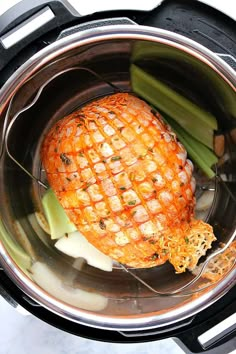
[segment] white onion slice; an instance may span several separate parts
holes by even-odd
[[[214,192],[212,191],[205,191],[197,201],[195,210],[198,211],[203,211],[210,208],[213,202],[214,198]]]
[[[101,252],[92,245],[87,240],[80,232],[76,231],[68,234],[68,236],[64,236],[56,242],[55,247],[62,252],[72,257],[76,258],[81,257],[86,259],[87,263],[92,266],[100,269],[106,271],[112,271],[112,259]]]
[[[64,285],[57,275],[45,264],[40,262],[35,262],[31,268],[32,277],[37,284],[46,291],[55,297],[59,300],[77,307],[82,309],[94,311],[100,311],[106,308],[108,301],[108,299],[102,295],[85,291],[86,290],[77,289]]]

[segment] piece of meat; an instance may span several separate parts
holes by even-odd
[[[41,156],[49,183],[69,217],[75,224],[80,232],[98,249],[120,263],[139,268],[151,267],[162,264],[169,260],[179,273],[195,266],[200,256],[204,254],[215,238],[211,226],[200,221],[193,220],[195,180],[192,176],[193,166],[184,148],[169,127],[164,124],[160,116],[153,113],[150,106],[138,98],[128,93],[117,93],[92,102],[57,122],[51,129],[45,138],[42,147]]]

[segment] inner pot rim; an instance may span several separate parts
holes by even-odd
[[[0,105],[3,101],[2,107],[3,111],[11,97],[27,79],[50,61],[56,58],[67,51],[87,45],[104,41],[119,39],[128,39],[143,40],[166,44],[184,51],[204,62],[220,75],[235,90],[232,83],[229,80],[236,83],[236,74],[226,63],[204,47],[193,41],[184,37],[168,31],[155,29],[149,27],[130,25],[115,25],[96,29],[92,29],[66,37],[50,45],[39,52],[32,57],[18,69],[6,83],[0,91]],[[125,318],[124,316],[111,316],[99,314],[76,308],[59,301],[38,286],[25,275],[15,263],[10,256],[0,241],[0,255],[2,265],[7,274],[17,285],[24,292],[31,298],[44,307],[57,314],[72,321],[94,327],[111,330],[142,330],[166,326],[187,318],[197,313],[210,305],[224,295],[235,284],[236,268],[229,273],[215,288],[176,309],[164,312],[143,314],[141,317],[137,315]],[[220,70],[225,73],[223,75]]]

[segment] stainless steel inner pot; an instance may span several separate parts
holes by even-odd
[[[43,135],[54,122],[90,100],[111,93],[115,91],[103,80],[107,80],[124,90],[130,90],[129,64],[133,57],[150,72],[154,72],[171,86],[217,116],[221,130],[229,131],[236,120],[235,93],[236,76],[234,71],[213,53],[191,40],[167,31],[134,25],[119,25],[87,30],[61,39],[36,54],[17,70],[0,91],[0,127],[3,132],[5,116],[11,97],[15,95],[11,105],[10,120],[20,110],[32,101],[41,86],[55,74],[72,67],[79,66],[89,68],[102,76],[103,81],[86,71],[80,70],[67,71],[53,80],[45,87],[36,103],[28,110],[21,114],[12,127],[9,138],[10,153],[33,174],[39,178],[44,179],[39,153]],[[193,294],[160,297],[138,282],[122,269],[116,265],[111,273],[98,270],[64,255],[53,247],[53,243],[37,222],[35,211],[42,210],[41,201],[43,189],[20,169],[7,155],[5,150],[1,159],[0,172],[0,262],[8,275],[27,295],[51,311],[73,321],[95,327],[113,330],[140,330],[170,325],[186,318],[207,307],[225,294],[235,283],[236,268],[235,267],[217,283],[203,291],[197,291],[206,283],[202,280],[191,289]],[[236,219],[236,204],[230,193],[236,195],[236,169],[235,142],[227,136],[228,159],[217,171],[225,179],[227,186],[217,181],[217,194],[207,219],[215,228],[217,235],[223,242],[235,233]],[[153,287],[166,292],[174,285],[180,285],[193,278],[191,274],[176,275],[169,264],[154,268],[134,271],[144,280]]]

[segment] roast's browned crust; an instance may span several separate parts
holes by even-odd
[[[49,183],[69,217],[76,225],[81,233],[97,248],[119,262],[135,267],[151,267],[162,264],[169,260],[174,266],[177,272],[183,272],[187,267],[193,268],[202,254],[208,249],[215,238],[211,227],[201,221],[193,220],[195,182],[192,176],[192,162],[186,159],[186,152],[183,146],[178,142],[174,133],[165,125],[161,119],[152,113],[150,106],[136,97],[127,93],[118,93],[92,102],[56,123],[48,133],[43,144],[41,154]]]

